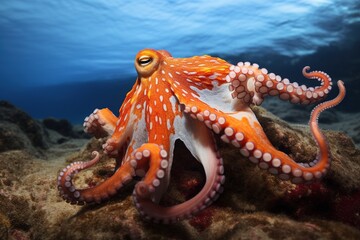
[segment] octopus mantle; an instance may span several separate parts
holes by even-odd
[[[305,164],[297,163],[284,153],[274,148],[267,138],[255,115],[250,108],[251,104],[260,105],[266,96],[275,96],[295,104],[311,104],[324,99],[331,89],[332,85],[331,79],[326,73],[318,71],[309,72],[309,67],[303,68],[303,76],[320,81],[320,85],[313,88],[291,82],[254,64],[240,62],[236,65],[232,65],[221,59],[208,56],[197,56],[189,58],[173,58],[167,51],[146,49],[138,53],[135,60],[135,66],[138,76],[134,85],[124,100],[117,117],[107,108],[96,110],[86,118],[84,123],[85,131],[99,138],[108,138],[103,147],[104,153],[116,159],[117,165],[115,172],[110,178],[94,187],[77,190],[72,181],[74,174],[99,162],[99,152],[94,152],[94,158],[87,162],[76,162],[69,165],[61,171],[58,177],[58,188],[61,196],[67,201],[73,204],[100,202],[114,195],[136,176],[142,179],[135,186],[133,197],[136,207],[145,218],[155,221],[172,222],[191,217],[215,201],[223,190],[223,185],[225,181],[223,161],[215,145],[213,134],[220,134],[222,141],[239,148],[240,153],[258,166],[281,179],[299,183],[317,180],[325,175],[330,165],[330,157],[327,143],[318,126],[317,117],[324,110],[340,103],[345,95],[345,88],[342,81],[338,81],[339,95],[334,99],[317,105],[312,112],[310,120],[310,130],[319,148],[318,156],[311,163]],[[165,207],[158,204],[169,184],[175,141],[180,139],[192,154],[203,166],[206,176],[206,183],[198,194],[189,200],[175,206]]]

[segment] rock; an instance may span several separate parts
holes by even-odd
[[[33,119],[27,114],[9,103],[5,101],[0,101],[0,131],[1,129],[0,138],[0,152],[15,149],[35,148],[46,149],[50,146],[49,145],[45,136],[45,131],[37,121]]]
[[[26,134],[20,129],[18,125],[8,122],[0,122],[0,152],[11,150],[22,149],[27,149],[32,148],[32,143]]]
[[[59,119],[50,118],[46,118],[48,119],[44,119],[42,122],[46,128],[54,130],[64,136],[71,137],[73,137],[74,134],[72,130],[72,126],[70,122],[67,120],[63,119],[57,120]]]
[[[42,122],[44,126],[48,129],[54,130],[63,136],[67,137],[76,138],[90,138],[83,130],[83,128],[81,125],[80,129],[78,126],[74,127],[68,120],[64,119],[45,118]]]
[[[0,212],[0,239],[8,239],[8,234],[10,227],[11,226],[10,221],[4,214]]]
[[[61,144],[66,142],[73,138],[90,138],[87,134],[83,132],[83,128],[79,126],[72,126],[70,122],[66,120],[60,120],[49,118],[40,122],[32,118],[26,113],[5,101],[0,101],[0,152],[14,150],[25,149],[33,153],[39,153],[44,150],[48,149],[51,144]]]

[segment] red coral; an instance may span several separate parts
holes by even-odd
[[[30,239],[29,234],[21,230],[15,229],[14,229],[10,231],[10,235],[11,239],[20,240],[28,240]]]
[[[299,184],[292,190],[287,193],[280,203],[284,206],[288,207],[294,216],[299,217],[305,217],[309,215],[319,215],[328,217],[336,221],[340,221],[358,228],[360,228],[360,190],[357,191],[351,194],[344,195],[342,194],[336,195],[334,190],[327,187],[322,183],[314,183],[310,184]]]
[[[92,188],[96,186],[97,184],[97,182],[93,179],[89,179],[87,182],[89,188]]]
[[[281,205],[287,207],[290,212],[296,217],[305,217],[309,215],[323,215],[327,213],[332,201],[333,191],[327,187],[322,183],[315,182],[310,184],[301,184],[297,185],[292,191],[287,192],[281,202]]]
[[[328,201],[328,197],[332,194],[331,193],[330,189],[326,187],[321,183],[314,182],[316,183],[308,184],[302,184],[296,185],[296,187],[292,190],[288,192],[285,197],[287,201],[292,201],[300,199],[306,198],[313,201],[319,202],[324,201]]]
[[[333,202],[332,209],[332,216],[334,219],[353,226],[359,228],[360,228],[360,191],[358,191],[350,195],[341,196],[337,198],[337,200]]]
[[[189,220],[189,224],[195,228],[198,232],[202,232],[203,231],[211,225],[213,220],[213,217],[215,210],[213,206],[210,206],[199,213],[191,219]]]
[[[193,176],[187,175],[186,175],[182,177],[180,182],[179,183],[178,189],[185,198],[187,200],[192,198],[193,197],[200,191],[204,184],[204,179],[198,174],[193,174]]]

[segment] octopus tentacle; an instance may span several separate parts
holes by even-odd
[[[113,134],[114,131],[116,126],[117,118],[108,108],[103,108],[105,109],[95,109],[89,116],[85,118],[83,125],[84,127],[84,131],[90,134],[91,134],[97,138],[100,138],[107,137]]]
[[[333,107],[337,105],[344,99],[346,92],[346,90],[343,81],[339,80],[337,84],[339,88],[339,93],[337,97],[331,100],[321,103],[314,108],[311,114],[309,125],[310,125],[311,132],[317,144],[320,149],[319,155],[322,157],[318,157],[321,158],[328,157],[330,160],[330,157],[328,151],[328,147],[326,143],[326,140],[324,136],[321,132],[318,125],[318,119],[322,111]],[[325,154],[326,152],[326,156],[321,156]]]
[[[148,193],[152,191],[149,182],[154,186],[154,182],[159,178],[159,164],[163,163],[165,154],[160,151],[151,151],[151,156],[149,156],[155,163],[153,169],[143,181],[138,183],[133,194],[134,200],[139,211],[143,215],[147,218],[157,222],[161,221],[165,223],[178,221],[179,220],[190,217],[206,207],[218,198],[219,194],[223,191],[222,185],[225,181],[223,164],[222,160],[215,149],[214,140],[209,131],[204,128],[207,134],[200,136],[198,140],[194,140],[194,145],[196,145],[197,155],[196,157],[200,160],[204,168],[206,176],[206,183],[200,192],[190,200],[174,206],[168,207],[164,207],[157,204],[152,201]]]
[[[221,135],[221,139],[225,142],[230,143],[239,148],[242,155],[249,158],[250,161],[256,164],[262,169],[264,169],[284,180],[290,180],[294,183],[299,183],[305,181],[309,181],[321,178],[326,173],[330,163],[330,159],[327,144],[317,125],[317,119],[320,113],[327,108],[332,107],[341,102],[345,95],[345,88],[342,81],[338,81],[338,85],[340,90],[339,94],[335,99],[322,103],[315,108],[311,117],[311,132],[320,149],[317,159],[308,164],[298,164],[287,155],[274,148],[267,138],[261,126],[252,112],[243,112],[240,114],[225,114],[209,107],[205,109],[198,107],[201,105],[193,106],[186,106],[184,111],[190,113],[192,117],[204,122],[206,126],[215,132]]]
[[[158,202],[162,196],[157,196],[155,190],[162,184],[165,179],[166,171],[169,165],[168,156],[168,151],[163,148],[164,147],[157,144],[147,143],[144,144],[134,152],[133,157],[130,161],[135,170],[136,174],[141,177],[143,177],[142,181],[136,184],[135,189],[135,194],[141,198],[151,198],[153,202]]]
[[[231,66],[229,74],[226,76],[226,80],[232,84],[228,87],[232,93],[232,97],[240,99],[246,103],[252,103],[258,105],[260,105],[264,99],[264,97],[268,95],[273,96],[278,95],[283,100],[287,100],[292,103],[309,104],[323,99],[330,92],[332,85],[331,79],[325,72],[318,71],[306,72],[311,68],[307,66],[304,67],[302,72],[304,76],[310,79],[316,79],[321,82],[321,86],[307,88],[305,85],[299,86],[299,84],[295,82],[291,83],[288,79],[282,79],[280,76],[273,73],[269,73],[265,68],[259,69],[259,65],[255,64],[252,65],[248,62],[240,62],[235,66]]]
[[[138,84],[135,83],[132,88],[127,94],[124,100],[124,102],[119,110],[119,118],[116,118],[114,131],[103,146],[104,153],[112,156],[117,157],[119,152],[118,150],[123,146],[128,139],[135,135],[133,126],[137,124],[140,119],[138,114],[136,116],[136,109],[133,103],[133,96],[137,94],[135,94],[138,87]]]
[[[111,177],[98,185],[92,188],[82,189],[77,189],[74,185],[72,181],[75,174],[85,169],[89,168],[98,162],[100,158],[99,152],[94,151],[93,153],[95,156],[93,159],[87,162],[78,162],[72,163],[65,168],[61,171],[58,177],[58,189],[60,193],[64,200],[73,204],[77,204],[81,205],[85,203],[96,202],[100,202],[108,198],[113,195],[126,184],[130,182],[135,174],[132,166],[130,162],[126,162],[122,165],[117,170]]]

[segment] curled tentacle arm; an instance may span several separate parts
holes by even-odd
[[[112,135],[115,129],[118,118],[107,108],[102,108],[104,109],[95,109],[89,116],[85,118],[83,126],[84,126],[84,131],[98,138],[106,137]]]
[[[95,109],[89,116],[85,118],[83,126],[84,126],[84,131],[92,135],[96,138],[103,138],[111,136],[103,146],[104,152],[114,157],[117,157],[117,159],[121,159],[125,150],[122,149],[121,146],[127,147],[128,145],[126,142],[128,134],[123,134],[126,132],[124,131],[120,133],[115,133],[116,126],[119,120],[107,107],[102,109]]]
[[[128,94],[127,94],[123,104],[119,110],[119,118],[115,117],[109,109],[105,108],[100,110],[95,110],[87,119],[86,117],[84,125],[86,131],[90,133],[95,133],[99,135],[99,137],[106,137],[110,136],[107,140],[107,142],[103,145],[104,153],[114,157],[118,157],[119,151],[121,147],[125,145],[128,138],[132,135],[133,129],[133,124],[136,124],[136,118],[132,117],[135,115],[134,111],[136,111],[132,103],[132,97],[136,90],[137,84],[135,84]],[[91,124],[87,123],[90,121]]]
[[[229,87],[233,98],[237,98],[247,103],[252,103],[258,105],[260,105],[266,95],[274,96],[277,95],[283,100],[287,100],[293,103],[308,104],[324,99],[331,89],[332,84],[331,79],[326,73],[318,71],[306,72],[311,68],[307,66],[302,71],[304,76],[310,79],[316,79],[320,81],[321,85],[314,88],[310,87],[309,88],[304,85],[300,86],[295,82],[291,83],[288,79],[282,79],[280,76],[273,73],[269,73],[265,68],[259,69],[259,65],[255,64],[252,65],[248,62],[240,62],[235,66],[231,66],[229,74],[226,76],[226,80],[232,84]]]
[[[339,93],[337,97],[331,100],[321,103],[314,108],[311,114],[309,125],[310,125],[311,132],[317,144],[320,149],[319,154],[319,158],[327,157],[329,158],[330,157],[328,153],[328,148],[326,144],[326,140],[322,133],[321,132],[318,125],[318,119],[321,112],[329,108],[335,107],[337,105],[344,99],[346,92],[346,90],[344,84],[340,79],[337,83],[337,84],[339,88]],[[326,154],[326,156],[322,155]]]
[[[169,207],[164,207],[159,205],[152,200],[150,193],[154,191],[153,189],[163,183],[159,179],[163,176],[161,168],[163,168],[166,161],[167,154],[162,150],[160,148],[151,150],[150,158],[150,168],[147,174],[143,180],[137,184],[133,195],[135,203],[141,214],[145,215],[146,218],[154,220],[155,222],[159,221],[168,222],[174,222],[184,218],[190,217],[209,205],[216,200],[218,196],[222,191],[222,185],[224,182],[222,159],[218,157],[211,134],[204,126],[199,126],[206,135],[199,135],[198,139],[194,140],[194,147],[196,151],[196,156],[201,162],[204,168],[206,176],[206,181],[205,185],[199,193],[191,199],[187,201],[177,205]]]
[[[144,144],[134,152],[132,161],[130,160],[132,165],[134,168],[137,175],[144,178],[135,186],[135,191],[136,195],[142,198],[148,198],[155,202],[159,201],[161,197],[157,195],[158,189],[160,185],[165,184],[166,178],[166,171],[168,171],[169,163],[168,159],[169,155],[167,150],[161,145],[150,143]]]
[[[92,152],[95,156],[93,159],[87,162],[78,162],[72,163],[65,168],[61,171],[58,177],[58,189],[62,197],[68,202],[81,205],[81,204],[93,202],[100,202],[108,198],[113,195],[124,185],[130,182],[135,174],[133,168],[129,162],[125,162],[111,177],[98,185],[94,187],[85,189],[78,189],[74,186],[73,182],[73,178],[75,174],[85,169],[89,168],[98,162],[100,158],[99,152]]]
[[[297,163],[284,153],[279,151],[272,146],[265,134],[255,115],[251,112],[240,112],[232,114],[224,114],[223,112],[217,111],[204,104],[197,104],[197,107],[187,105],[184,111],[188,113],[193,117],[205,123],[208,128],[221,135],[221,139],[225,142],[230,143],[239,148],[243,156],[248,157],[250,161],[256,164],[262,169],[264,169],[284,180],[290,180],[295,183],[299,183],[305,181],[309,181],[321,178],[328,170],[330,162],[330,158],[327,144],[323,136],[320,131],[317,123],[317,119],[322,111],[328,108],[332,107],[341,102],[345,95],[345,88],[342,81],[339,81],[338,84],[340,91],[338,96],[334,99],[323,103],[317,106],[312,113],[310,125],[312,134],[319,147],[319,153],[317,159],[308,164],[301,164]]]

